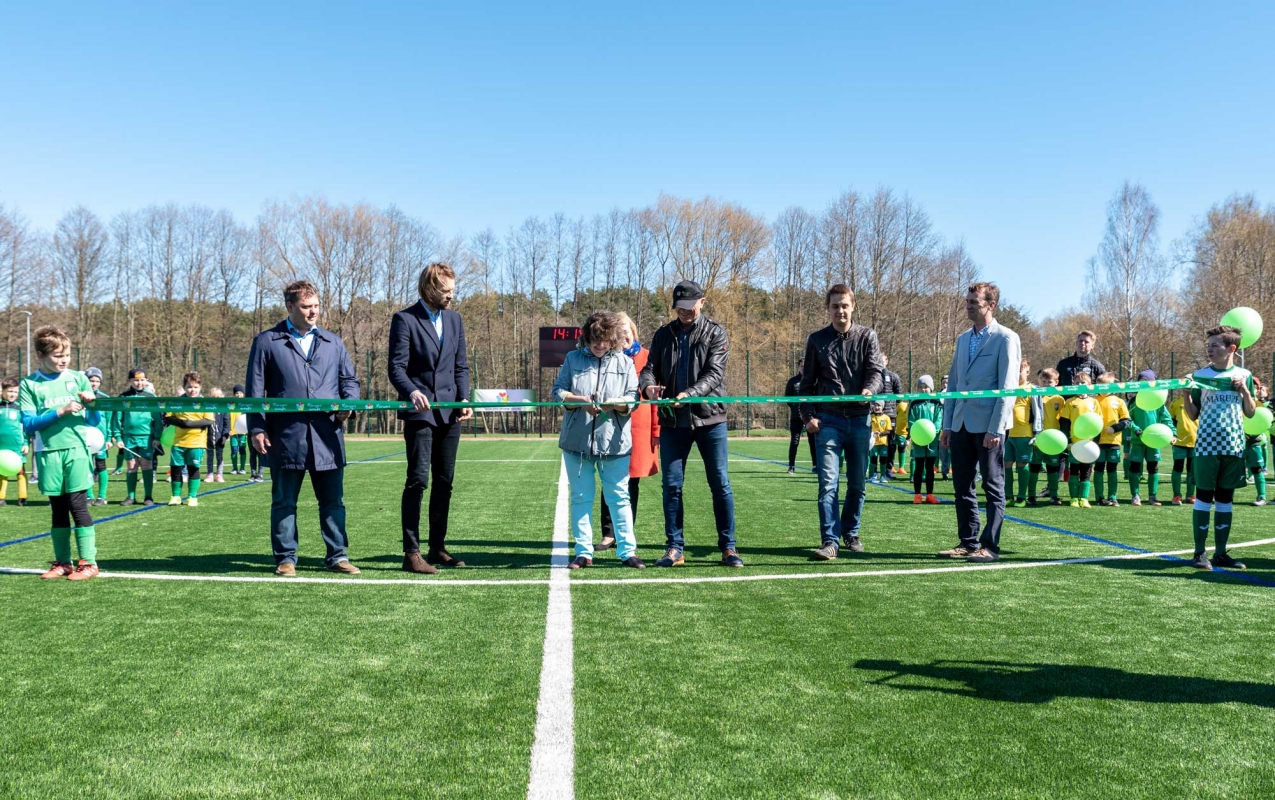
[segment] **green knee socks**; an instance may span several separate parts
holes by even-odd
[[[86,561],[92,564],[96,564],[95,527],[93,526],[74,528],[76,542],[76,546],[80,560]]]

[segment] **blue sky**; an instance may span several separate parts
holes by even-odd
[[[842,191],[886,185],[922,201],[945,236],[962,238],[1004,297],[1040,317],[1079,302],[1084,264],[1101,239],[1106,202],[1126,178],[1143,183],[1162,208],[1165,247],[1213,204],[1238,191],[1275,204],[1275,3],[842,3],[442,4],[420,3],[74,3],[10,5],[0,26],[0,204],[16,206],[43,228],[80,202],[104,216],[166,200],[226,207],[248,221],[267,200],[317,192],[335,200],[395,204],[450,234],[513,226],[529,215],[586,214],[649,204],[661,193],[732,200],[770,218],[791,204],[817,211]]]

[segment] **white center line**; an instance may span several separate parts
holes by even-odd
[[[535,732],[531,755],[528,800],[571,800],[574,796],[573,633],[568,563],[570,553],[569,530],[569,487],[565,463],[560,468],[557,500],[555,510],[546,627]]]

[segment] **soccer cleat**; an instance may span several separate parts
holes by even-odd
[[[791,475],[795,474],[795,468],[791,466],[787,468],[787,475]]]
[[[1065,505],[1063,501],[1059,498],[1051,498],[1049,502],[1049,506],[1061,506]]]
[[[1087,509],[1092,507],[1089,500],[1085,498],[1081,498],[1079,501],[1079,507]]]
[[[1175,495],[1171,501],[1171,505],[1176,506],[1181,506],[1183,501],[1181,496],[1177,496]]]
[[[1033,496],[1028,498],[1027,503],[1027,507],[1032,508],[1038,507],[1040,504],[1036,497]]]
[[[1136,506],[1141,506],[1142,502],[1140,496],[1134,495],[1131,502],[1131,505]]]
[[[1193,504],[1196,499],[1196,495],[1191,495],[1184,498],[1184,502]]]
[[[927,494],[925,500],[927,504],[937,505],[940,504],[940,500],[936,496],[932,494]]]
[[[839,553],[839,549],[836,542],[827,542],[815,550],[811,559],[818,561],[829,561],[836,560]]]
[[[1148,500],[1147,505],[1153,507],[1160,507],[1163,505],[1157,498],[1153,496]]]
[[[55,579],[68,576],[74,572],[74,568],[71,564],[54,561],[49,570],[43,573],[40,577],[45,580]]]
[[[1113,498],[1108,498],[1108,502],[1107,505],[1113,507],[1118,507],[1120,504],[1116,498],[1112,497]]]
[[[187,507],[198,507],[199,503],[197,496],[191,496],[186,502]]]
[[[1226,552],[1216,553],[1211,562],[1214,567],[1242,571],[1247,569],[1245,564],[1234,559]]]
[[[669,548],[664,555],[664,556],[655,562],[654,566],[659,567],[673,567],[685,564],[683,551],[676,548]]]
[[[1017,499],[1012,503],[1013,507],[1018,508],[1023,508],[1027,507],[1027,503],[1026,499]]]
[[[143,502],[143,506],[150,507],[155,505],[155,501],[151,498],[145,498]]]
[[[136,502],[135,498],[131,497],[127,497],[119,503],[122,506],[133,506]]]
[[[924,501],[922,494],[915,494],[913,500],[913,504],[922,504]]]
[[[1213,567],[1205,553],[1197,553],[1192,560],[1192,566],[1199,570],[1208,571],[1212,571]]]
[[[1268,503],[1264,497],[1258,497],[1253,503],[1254,506],[1264,506]]]
[[[182,506],[182,499],[180,495],[174,495],[167,504],[169,506]]]
[[[19,498],[16,504],[20,507],[26,507],[28,502],[26,498]]]
[[[744,563],[735,549],[727,549],[723,553],[721,562],[723,566],[732,567],[743,567]]]
[[[1074,508],[1080,508],[1080,501],[1077,497],[1070,500],[1070,506]]]
[[[97,565],[88,562],[84,560],[80,560],[75,571],[68,575],[67,579],[73,581],[87,580],[97,576],[99,572]]]

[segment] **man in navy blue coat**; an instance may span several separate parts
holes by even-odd
[[[352,575],[360,573],[348,560],[342,473],[346,462],[342,425],[351,412],[323,412],[248,414],[248,425],[251,447],[268,458],[272,471],[271,537],[277,575],[290,577],[296,575],[297,545],[296,509],[302,480],[308,472],[319,505],[321,532],[327,550],[325,564],[329,570]],[[306,281],[295,281],[283,289],[287,319],[256,336],[251,349],[246,382],[246,397],[262,398],[359,399],[359,386],[349,354],[339,336],[317,325],[320,305],[317,287]]]
[[[468,401],[470,388],[464,328],[460,315],[449,308],[455,296],[455,272],[446,264],[434,263],[423,269],[418,282],[420,301],[393,315],[390,329],[388,365],[390,383],[396,388],[399,400],[413,403],[413,411],[400,411],[407,450],[407,475],[401,502],[401,515],[404,555],[403,570],[414,573],[435,574],[438,566],[461,567],[465,563],[449,554],[445,543],[456,459],[463,422],[473,417],[472,409],[432,409],[431,402]],[[428,551],[423,558],[420,552],[420,520],[423,495],[432,471],[434,483],[430,493],[428,520]]]

